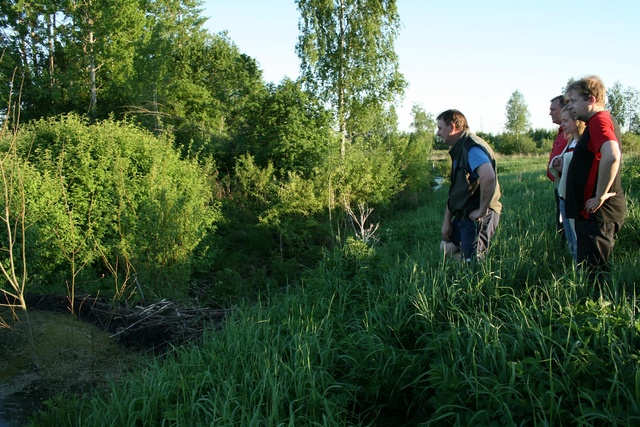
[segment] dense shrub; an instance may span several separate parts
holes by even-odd
[[[435,176],[433,164],[431,160],[431,154],[433,147],[433,136],[423,132],[415,132],[415,133],[399,135],[390,139],[399,169],[401,179],[404,184],[404,190],[400,198],[406,199],[408,196],[418,201],[418,194],[426,194],[425,189],[429,189],[433,184]]]
[[[622,149],[624,153],[640,153],[640,135],[629,132],[622,135]]]
[[[403,186],[399,169],[392,154],[385,147],[369,148],[357,145],[352,145],[346,151],[344,158],[333,160],[333,166],[329,168],[331,172],[329,187],[331,191],[332,197],[336,204],[341,204],[345,206],[356,206],[361,203],[372,204],[372,205],[389,203],[393,197]]]
[[[80,285],[83,290],[122,294],[133,282],[134,272],[146,288],[157,294],[182,290],[189,279],[193,252],[205,233],[211,230],[220,213],[206,179],[210,174],[206,167],[181,159],[169,140],[156,137],[129,124],[109,120],[91,125],[73,114],[55,119],[43,120],[23,128],[14,139],[24,172],[28,227],[27,246],[28,269],[41,285],[57,292],[64,292],[64,285]],[[3,141],[6,148],[10,141]]]
[[[515,134],[505,133],[496,138],[494,150],[504,155],[521,154],[533,154],[541,151],[531,137],[527,135],[516,136]]]
[[[213,291],[203,292],[203,298],[225,298],[237,295],[251,299],[271,286],[282,286],[300,274],[303,269],[316,264],[321,258],[324,248],[363,228],[367,229],[376,222],[369,221],[354,228],[352,213],[361,209],[375,209],[376,215],[390,206],[393,199],[403,185],[396,158],[388,149],[381,147],[375,148],[352,144],[348,148],[344,159],[336,149],[316,170],[310,171],[306,177],[292,171],[284,175],[269,161],[263,166],[251,155],[238,155],[230,184],[229,197],[224,200],[224,220],[220,225],[214,246],[223,249],[212,258],[211,267],[208,271],[200,270],[200,277],[206,288]]]

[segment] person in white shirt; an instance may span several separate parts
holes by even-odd
[[[561,125],[564,129],[566,138],[569,142],[561,153],[553,158],[549,165],[549,169],[555,178],[554,182],[559,195],[560,213],[570,254],[577,263],[577,243],[575,229],[575,219],[566,217],[565,201],[567,176],[574,149],[586,126],[584,122],[573,117],[566,106],[562,109],[561,116]]]

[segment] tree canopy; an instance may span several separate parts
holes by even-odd
[[[384,118],[381,114],[403,94],[407,83],[399,71],[398,57],[393,46],[399,31],[400,21],[395,0],[336,0],[332,1],[318,0],[296,0],[301,15],[299,24],[300,34],[296,50],[300,58],[303,84],[321,99],[333,107],[343,139],[341,150],[344,156],[346,139],[370,129],[356,129],[355,124],[373,114],[377,119]]]
[[[517,139],[529,130],[530,126],[530,114],[523,95],[520,91],[516,90],[512,94],[506,105],[506,119],[505,130],[515,135]]]
[[[640,122],[640,92],[636,89],[632,87],[624,88],[622,84],[618,81],[608,88],[607,93],[606,107],[622,128],[627,129],[637,134],[638,125]]]

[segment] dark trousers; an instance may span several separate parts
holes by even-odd
[[[451,239],[453,243],[459,246],[465,260],[470,260],[474,258],[483,259],[489,247],[490,241],[499,223],[501,215],[489,209],[489,213],[478,221],[473,221],[467,218],[455,220],[452,223],[453,229]]]
[[[590,219],[586,220],[581,217],[575,219],[575,229],[577,240],[577,262],[594,274],[608,271],[608,263],[615,241],[614,236],[623,224],[619,223],[601,223]]]

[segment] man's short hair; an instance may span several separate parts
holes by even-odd
[[[574,91],[585,99],[587,99],[593,96],[597,103],[605,104],[606,94],[606,89],[604,84],[598,76],[594,75],[582,78],[573,82],[568,85],[565,91],[567,95],[571,92]]]
[[[469,129],[466,117],[458,110],[454,109],[449,109],[439,114],[436,118],[436,120],[442,120],[448,126],[453,122],[458,130],[465,130]]]
[[[554,102],[558,101],[558,102],[560,109],[564,108],[567,104],[566,100],[565,95],[559,95],[557,96],[556,96],[550,100],[550,103],[554,103]]]

